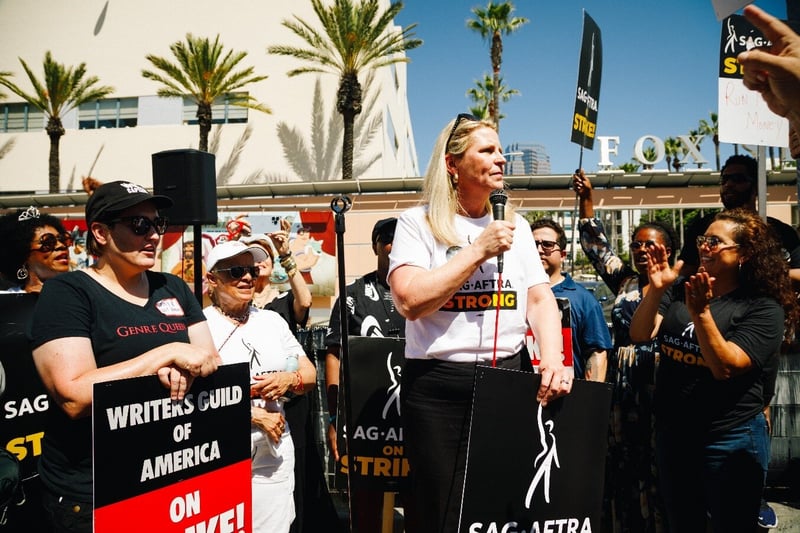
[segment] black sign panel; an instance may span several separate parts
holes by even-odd
[[[510,531],[540,532],[549,531],[599,531],[611,393],[610,384],[575,380],[571,394],[542,408],[535,399],[541,376],[525,372],[480,366],[477,370],[459,531],[471,533]]]
[[[347,338],[349,343],[349,356],[343,381],[349,403],[345,431],[338,431],[337,435],[347,434],[347,455],[343,454],[337,469],[339,479],[336,484],[341,484],[349,464],[350,486],[385,492],[397,491],[401,482],[407,477],[409,469],[408,462],[404,455],[403,429],[401,421],[400,390],[400,380],[405,361],[404,354],[404,339],[375,337],[351,337]],[[345,450],[344,444],[340,438],[339,451]],[[340,399],[339,406],[345,405]]]
[[[4,390],[0,396],[3,422],[0,426],[0,441],[5,449],[15,454],[21,462],[22,477],[26,478],[35,474],[38,457],[41,453],[41,447],[47,410],[49,406],[48,398],[34,365],[26,334],[37,298],[36,294],[0,294],[0,361],[5,375]]]
[[[0,374],[0,404],[2,408],[2,422],[0,426],[0,445],[18,458],[20,462],[20,472],[26,497],[25,503],[19,506],[9,506],[6,529],[10,531],[23,531],[30,532],[45,531],[40,501],[40,492],[37,470],[37,465],[42,448],[47,412],[50,406],[50,400],[35,368],[26,334],[38,295],[23,293],[0,294]]]
[[[582,40],[578,78],[572,128],[571,142],[577,143],[588,149],[593,149],[596,132],[602,70],[602,45],[600,29],[592,18],[584,11]]]
[[[156,375],[94,384],[93,403],[95,508],[124,500],[250,459],[250,409],[248,364],[241,363],[222,366],[209,377],[196,379],[182,402],[171,401],[167,392]]]

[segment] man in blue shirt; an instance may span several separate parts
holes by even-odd
[[[567,298],[570,303],[570,317],[574,372],[576,378],[605,382],[607,367],[607,354],[613,345],[601,306],[589,291],[576,283],[568,274],[562,271],[562,266],[566,253],[566,238],[563,228],[553,220],[544,218],[536,221],[530,226],[543,266],[549,277],[552,291],[557,298]]]

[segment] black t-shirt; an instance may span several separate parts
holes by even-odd
[[[746,373],[724,380],[715,379],[702,356],[693,324],[684,300],[682,284],[676,284],[663,298],[659,312],[663,317],[658,336],[660,359],[656,381],[655,406],[658,423],[680,428],[688,434],[712,434],[727,430],[747,420],[762,410],[765,404],[764,387],[767,372],[778,355],[784,332],[784,314],[780,305],[771,298],[763,296],[748,297],[741,289],[711,300],[710,305],[712,316],[723,337],[741,348],[751,358],[752,366]]]
[[[148,301],[143,307],[126,301],[113,294],[84,272],[77,271],[58,276],[45,284],[36,306],[29,333],[32,350],[52,340],[68,337],[86,337],[90,339],[97,367],[107,366],[131,359],[159,346],[172,342],[189,342],[188,327],[205,319],[199,304],[184,281],[170,274],[147,272],[150,294]],[[51,491],[83,501],[92,501],[91,416],[72,421],[60,408],[53,406],[49,410],[39,469],[41,480]]]
[[[405,320],[396,309],[389,288],[378,281],[377,272],[374,271],[358,279],[346,287],[348,314],[348,336],[401,337],[405,336]],[[340,346],[340,298],[337,299],[332,310],[325,342],[326,347]]]
[[[279,314],[286,321],[296,338],[298,333],[298,328],[305,327],[309,316],[309,309],[306,310],[302,323],[299,323],[295,320],[294,305],[295,298],[293,292],[288,291],[275,298],[264,306],[264,309],[271,310]]]

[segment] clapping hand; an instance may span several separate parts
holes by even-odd
[[[669,254],[665,246],[659,243],[654,243],[647,246],[647,268],[650,285],[655,289],[664,289],[670,287],[678,277],[679,270],[683,263],[682,261],[678,261],[674,267],[670,267],[669,262]]]
[[[715,279],[708,274],[702,266],[695,275],[690,276],[689,281],[685,282],[686,304],[691,316],[694,317],[703,312],[708,306],[713,296],[713,285]]]

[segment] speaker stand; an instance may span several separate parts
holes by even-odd
[[[193,226],[194,256],[194,289],[195,295],[201,307],[203,307],[203,252],[202,229],[202,224],[196,222]]]

